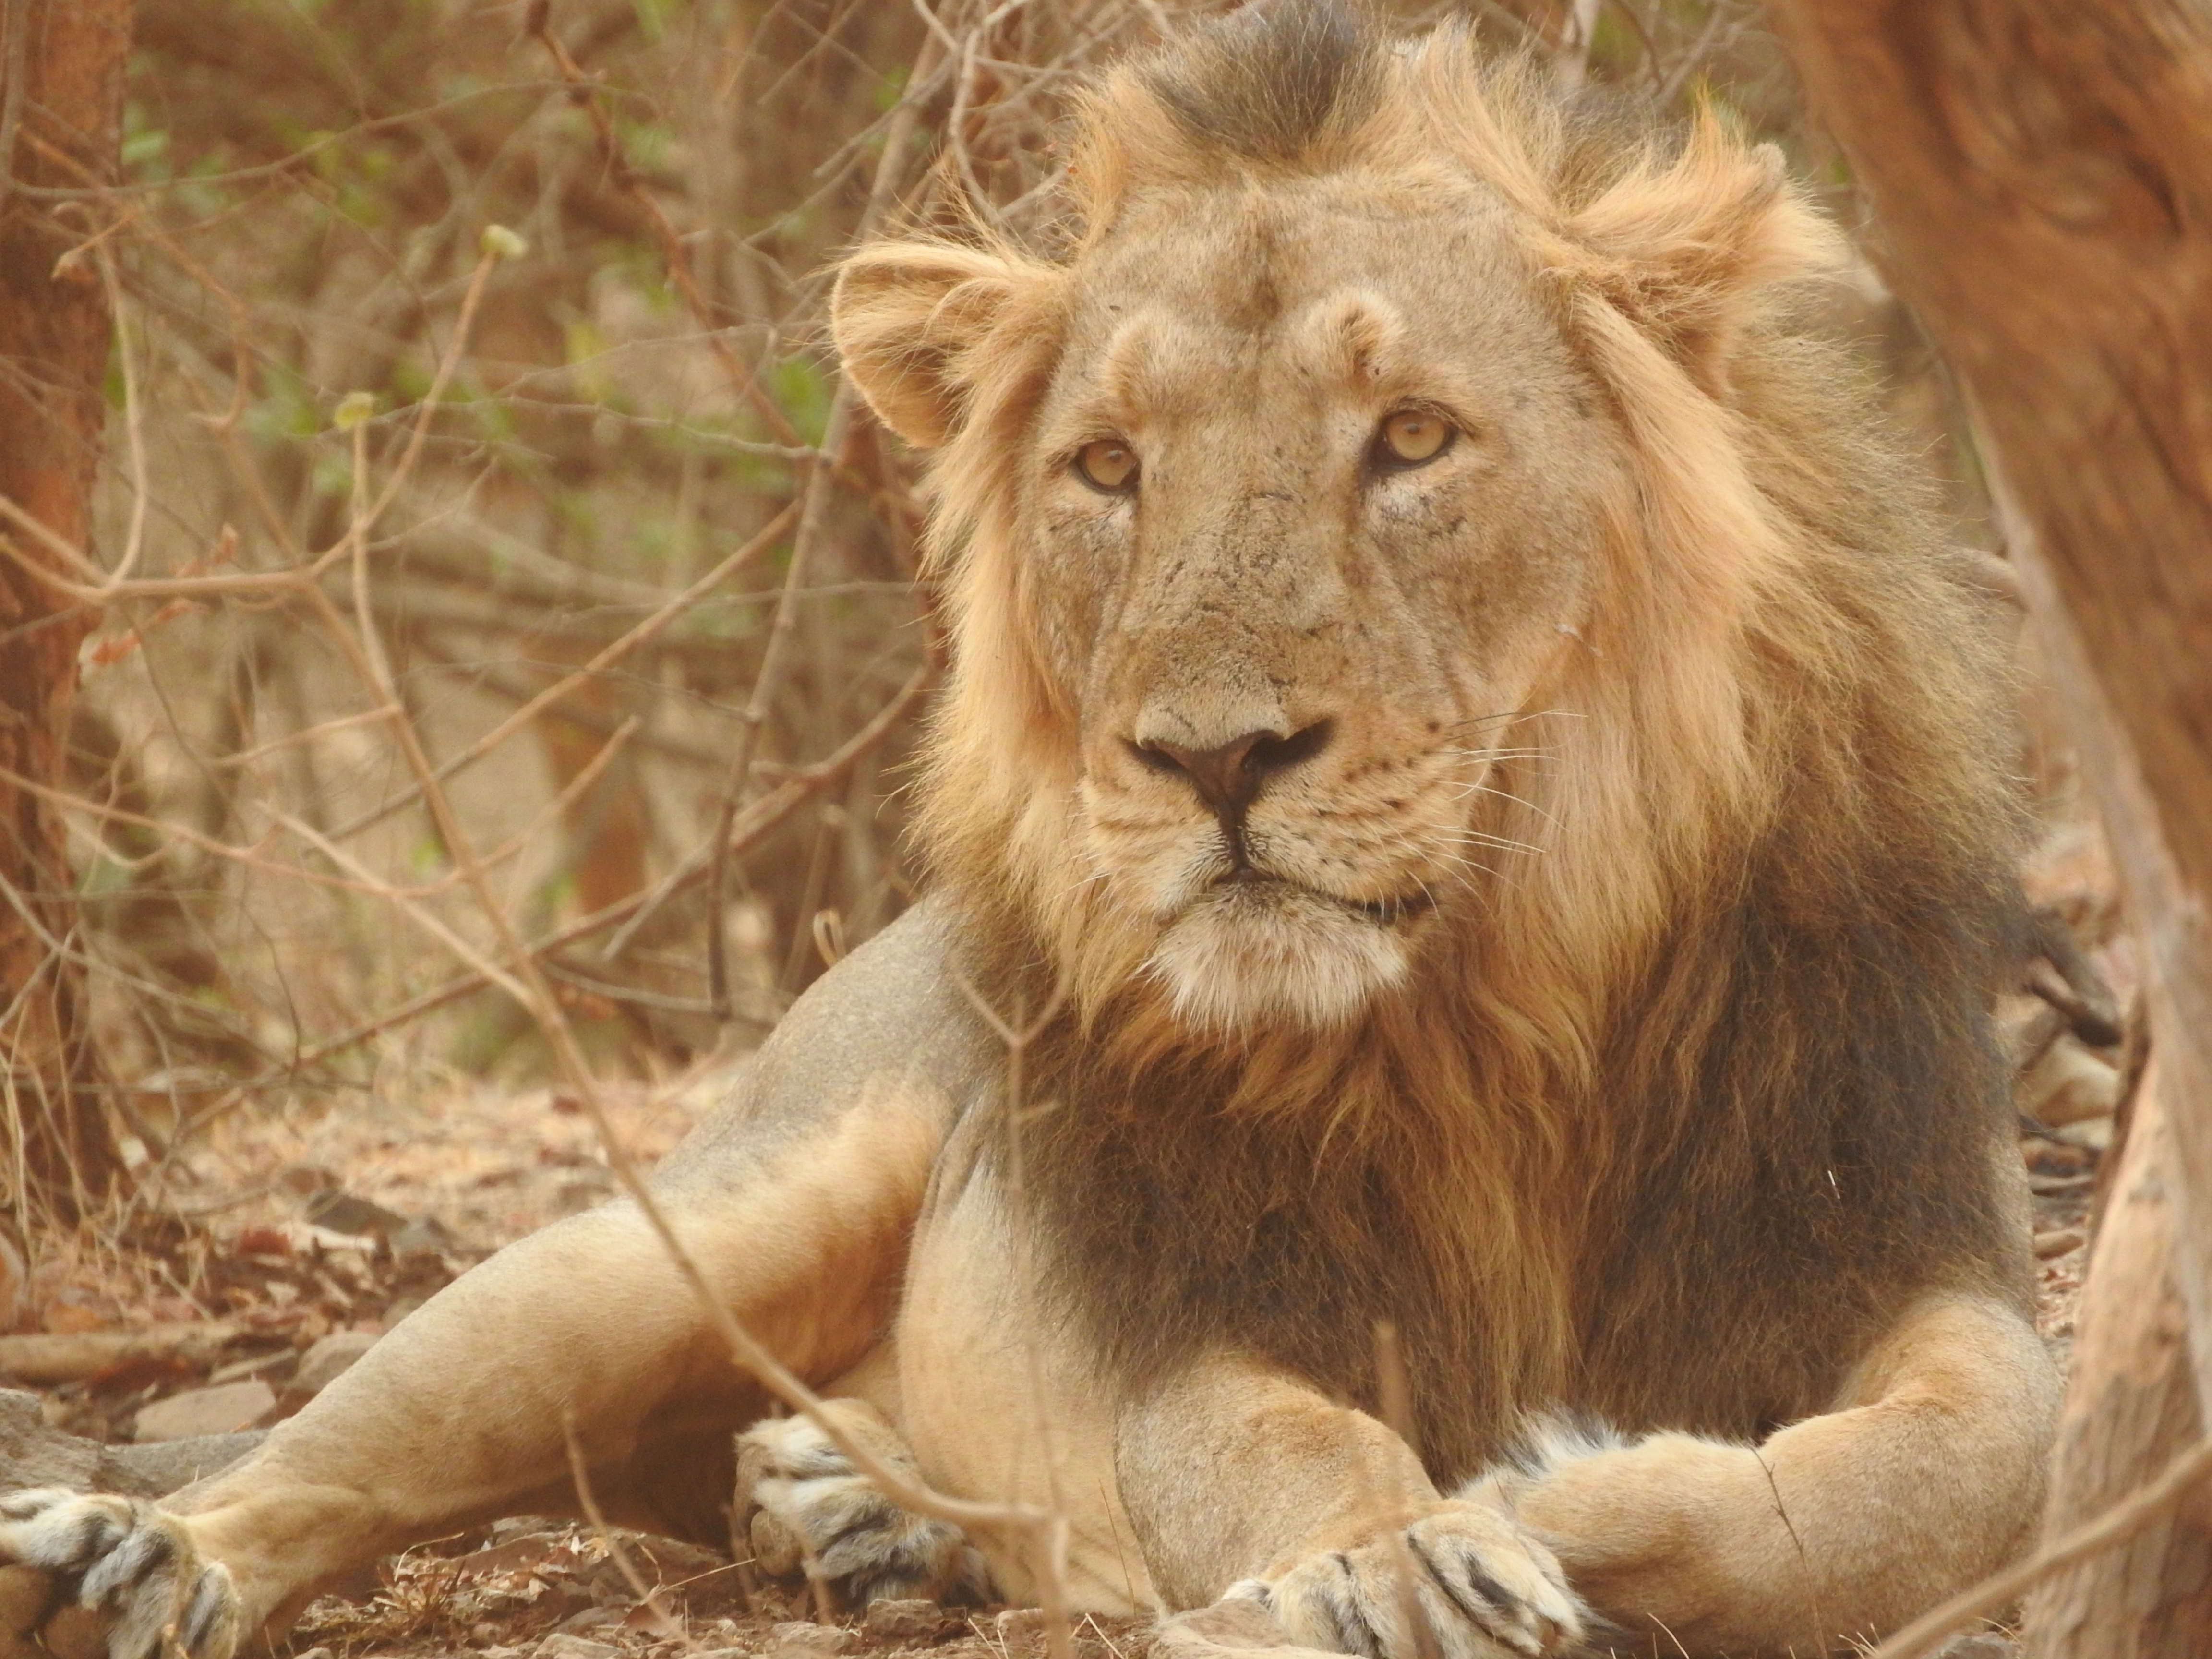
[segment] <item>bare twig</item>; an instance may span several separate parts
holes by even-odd
[[[659,1635],[680,1642],[687,1650],[695,1648],[682,1621],[674,1615],[657,1586],[648,1585],[604,1516],[598,1503],[572,1413],[564,1407],[562,1416],[562,1432],[573,1484],[581,1510],[639,1603],[648,1608]]]
[[[2154,1480],[2044,1547],[2033,1555],[1951,1598],[1887,1638],[1867,1659],[1918,1659],[1944,1639],[2004,1607],[2045,1578],[2078,1560],[2127,1540],[2162,1518],[2191,1488],[2212,1474],[2212,1437],[2208,1437],[2174,1458]]]
[[[801,515],[782,591],[771,621],[768,643],[744,708],[711,842],[708,936],[710,1000],[723,1020],[731,1017],[730,986],[723,927],[732,825],[748,791],[763,730],[787,672],[799,594],[804,589],[813,550],[823,532],[835,468],[842,465],[855,396],[849,380],[840,375],[831,404],[822,447],[830,462],[810,469]],[[910,94],[894,112],[857,234],[864,240],[883,222],[896,197],[917,113],[915,101]],[[943,45],[933,35],[916,62],[909,84],[927,80]]]
[[[572,99],[585,109],[592,125],[610,179],[628,195],[651,225],[659,245],[664,264],[708,344],[742,399],[750,404],[786,446],[802,446],[803,440],[782,410],[759,385],[757,376],[738,359],[701,293],[684,240],[631,166],[628,154],[599,97],[598,85],[587,76],[551,27],[551,0],[532,0],[526,25],[551,56]]]
[[[732,553],[575,670],[542,689],[492,727],[434,769],[435,779],[442,784],[487,755],[538,716],[659,636],[704,597],[765,551],[791,523],[797,507],[787,506]],[[343,840],[421,800],[420,788],[405,791],[331,832]]]

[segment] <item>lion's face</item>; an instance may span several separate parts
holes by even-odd
[[[1187,1028],[1212,1034],[1342,1027],[1424,965],[1454,959],[1492,976],[1609,973],[1665,915],[1670,869],[1769,797],[1741,696],[1760,608],[1797,576],[1802,530],[1749,483],[1758,446],[1731,388],[1737,347],[1789,291],[1833,261],[1834,235],[1785,185],[1778,157],[1702,120],[1676,145],[1610,151],[1570,132],[1540,65],[1486,70],[1463,30],[1360,58],[1305,105],[1268,93],[1240,46],[1113,74],[1088,106],[1074,154],[1080,237],[1065,260],[937,239],[877,244],[843,269],[832,319],[848,371],[889,425],[937,457],[934,547],[956,636],[954,675],[933,752],[922,819],[941,869],[1050,949],[1086,1007],[1149,978]]]
[[[1256,191],[1176,192],[1141,202],[1083,263],[1058,368],[1024,432],[1018,532],[1049,668],[1078,717],[1078,832],[1086,868],[1115,907],[1157,933],[1150,963],[1185,1017],[1216,1027],[1286,1017],[1313,1024],[1341,1021],[1404,974],[1419,938],[1468,890],[1467,872],[1522,855],[1480,835],[1486,781],[1499,752],[1530,744],[1529,715],[1583,623],[1601,500],[1618,495],[1620,449],[1498,205],[1468,188],[1379,199],[1374,182],[1339,179]]]

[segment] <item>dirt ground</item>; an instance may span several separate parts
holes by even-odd
[[[20,1293],[16,1330],[92,1338],[191,1327],[201,1340],[126,1357],[40,1386],[47,1421],[76,1434],[112,1443],[241,1428],[284,1417],[410,1308],[504,1242],[610,1196],[615,1186],[592,1127],[575,1103],[556,1093],[458,1087],[415,1102],[378,1096],[233,1114],[162,1176],[173,1209],[185,1222],[173,1260],[121,1260],[94,1251],[41,1261]],[[864,1617],[819,1607],[803,1586],[757,1583],[749,1567],[691,1547],[525,1519],[435,1542],[388,1562],[311,1607],[295,1635],[295,1652],[334,1659],[417,1659],[462,1650],[501,1659],[659,1659],[681,1652],[775,1659],[877,1658],[928,1650],[945,1659],[1042,1659],[1045,1639],[1035,1613],[881,1602]],[[2098,1171],[2112,1121],[2093,1116],[2064,1129],[2024,1127],[2021,1145],[2034,1196],[2041,1330],[2063,1361],[2070,1347]],[[2053,830],[2026,871],[2032,897],[2064,916],[2124,1009],[2133,1001],[2134,975],[2100,842],[2077,825]],[[727,1071],[613,1091],[615,1126],[632,1152],[648,1162],[672,1146],[731,1082]],[[1149,1644],[1138,1626],[1087,1620],[1077,1634],[1078,1659],[1130,1659]],[[2033,995],[2008,999],[2008,1030],[2050,1018]],[[2013,1644],[1992,1632],[1960,1655],[2002,1659]],[[2117,1078],[2122,1058],[2117,1045],[2101,1054]]]

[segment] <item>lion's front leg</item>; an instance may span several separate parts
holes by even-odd
[[[729,1474],[694,1449],[729,1446],[729,1431],[760,1409],[760,1392],[732,1364],[694,1290],[635,1208],[618,1204],[556,1224],[501,1250],[419,1309],[241,1463],[160,1504],[45,1491],[0,1498],[0,1659],[37,1651],[68,1624],[108,1659],[228,1659],[243,1638],[279,1632],[317,1588],[361,1561],[501,1515],[559,1513],[577,1505],[569,1448],[580,1454],[599,1507],[617,1522],[669,1532],[688,1524],[698,1495],[716,1522]],[[943,1111],[933,1095],[881,1091],[864,1103],[744,1140],[733,1131],[719,1156],[660,1189],[665,1211],[716,1291],[783,1363],[820,1381],[849,1369],[889,1316],[903,1269],[903,1243],[941,1136]]]
[[[1834,1411],[1778,1431],[1756,1448],[1670,1432],[1609,1443],[1561,1435],[1538,1447],[1533,1468],[1500,1469],[1465,1492],[1517,1517],[1554,1549],[1577,1591],[1609,1620],[1692,1656],[1854,1651],[2000,1566],[2027,1543],[2040,1513],[2045,1466],[2060,1401],[2057,1373],[2022,1316],[1991,1301],[1945,1296],[1920,1303],[1863,1362]]]
[[[1430,1642],[1449,1659],[1534,1659],[1570,1650],[1584,1632],[1586,1617],[1551,1552],[1512,1518],[1489,1504],[1438,1496],[1407,1445],[1376,1419],[1334,1404],[1302,1384],[1247,1364],[1224,1361],[1204,1365],[1125,1413],[1117,1445],[1117,1475],[1155,1583],[1173,1606],[1200,1607],[1221,1598],[1263,1608],[1290,1644],[1383,1659],[1410,1659]],[[1201,1638],[1211,1627],[1203,1615],[1179,1633]],[[1176,1647],[1207,1646],[1206,1640],[1176,1640]]]

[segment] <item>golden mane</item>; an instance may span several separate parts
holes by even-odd
[[[1075,240],[1057,261],[986,243],[862,249],[843,274],[836,329],[855,369],[922,361],[942,402],[885,414],[910,434],[940,441],[931,557],[951,615],[955,667],[928,744],[919,825],[924,851],[972,926],[983,981],[1036,1007],[1057,975],[1076,1012],[1038,1063],[1065,1105],[1041,1129],[1041,1196],[1064,1226],[1071,1291],[1103,1346],[1136,1374],[1168,1362],[1207,1293],[1194,1278],[1155,1297],[1121,1282],[1178,1250],[1234,1279],[1213,1232],[1294,1207],[1337,1273],[1370,1272],[1379,1290],[1247,1340],[1311,1360],[1343,1317],[1403,1316],[1427,1286],[1486,1285],[1481,1310],[1431,1312],[1425,1360],[1457,1366],[1478,1404],[1427,1427],[1436,1458],[1460,1465],[1495,1447],[1512,1409],[1585,1378],[1613,1415],[1747,1432],[1759,1414],[1805,1403],[1844,1347],[1826,1337],[1787,1360],[1723,1358],[1701,1405],[1638,1370],[1644,1338],[1589,1311],[1601,1291],[1647,1314],[1697,1294],[1681,1273],[1735,1270],[1703,1247],[1675,1273],[1639,1279],[1622,1229],[1662,1200],[1733,1213],[1724,1184],[1767,1185],[1772,1204],[1808,1205],[1844,1177],[1885,1184],[1872,1210],[1901,1222],[1892,1246],[1801,1230],[1787,1240],[1835,1275],[1839,1322],[1867,1319],[1943,1259],[1996,1257],[1984,1158],[1997,1108],[1981,1002],[2006,945],[2010,805],[2000,650],[1854,365],[1801,322],[1806,284],[1833,271],[1841,244],[1780,166],[1708,112],[1676,135],[1593,118],[1526,59],[1489,60],[1455,25],[1403,45],[1372,40],[1315,6],[1252,12],[1105,79],[1081,106],[1073,147]],[[1515,733],[1474,830],[1541,851],[1499,866],[1406,983],[1340,1030],[1190,1031],[1142,972],[1148,941],[1086,882],[1068,817],[1079,773],[1073,702],[1038,646],[1015,472],[1085,256],[1147,190],[1217,180],[1257,189],[1318,173],[1401,185],[1446,176],[1480,179],[1507,204],[1564,331],[1605,392],[1634,459],[1633,487],[1615,501],[1585,649]],[[1167,1183],[1187,1217],[1172,1242],[1120,1243],[1081,1217],[1086,1181],[1139,1181],[1180,1161],[1209,1173]],[[1378,1182],[1423,1242],[1395,1255],[1368,1236]],[[1918,1123],[1885,1096],[1926,1085],[1961,1103]],[[1313,1170],[1364,1168],[1366,1190],[1321,1191]],[[1927,1189],[1932,1170],[1968,1188],[1945,1206]],[[1369,1392],[1357,1362],[1337,1361],[1347,1391]]]

